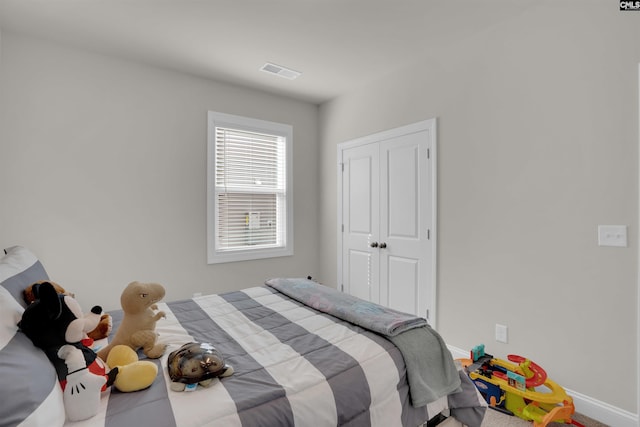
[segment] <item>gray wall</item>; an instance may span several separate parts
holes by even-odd
[[[292,100],[47,43],[5,32],[2,36],[0,79],[0,243],[4,247],[20,244],[31,248],[43,261],[53,280],[74,291],[83,307],[99,304],[108,309],[118,308],[121,291],[132,280],[161,282],[167,289],[166,300],[189,297],[195,292],[210,293],[262,284],[267,277],[318,275],[318,217],[317,106]],[[294,125],[294,189],[295,229],[294,256],[258,261],[211,265],[206,264],[206,166],[208,109]]]
[[[634,13],[619,12],[614,2],[540,2],[525,14],[461,44],[444,47],[417,60],[415,64],[321,106],[321,277],[328,283],[336,282],[336,145],[347,140],[433,117],[438,118],[438,326],[447,343],[463,350],[485,342],[487,351],[501,357],[513,352],[533,359],[563,386],[631,412],[636,413],[637,356],[638,164],[638,65],[640,61],[640,26]],[[629,225],[629,248],[597,247],[597,224]],[[509,326],[509,344],[499,344],[493,339],[496,322]]]

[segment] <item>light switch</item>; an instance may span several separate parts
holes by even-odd
[[[627,247],[627,226],[623,225],[598,225],[598,246],[604,246]]]
[[[506,325],[496,324],[495,327],[495,338],[497,342],[506,343],[508,343],[508,328]]]

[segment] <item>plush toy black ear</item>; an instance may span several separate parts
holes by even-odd
[[[62,303],[58,293],[50,282],[41,282],[33,286],[33,292],[36,300],[40,300],[46,309],[48,317],[52,320],[56,320],[60,317],[62,310]]]
[[[60,332],[52,330],[53,325],[61,316],[63,309],[61,299],[50,282],[44,282],[33,287],[36,300],[26,308],[18,325],[18,326],[32,341],[37,346],[44,349],[57,345],[61,345],[59,337]],[[62,331],[62,344],[64,344],[64,330]]]

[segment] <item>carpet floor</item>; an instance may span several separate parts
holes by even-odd
[[[514,416],[510,416],[491,409],[487,409],[482,425],[482,427],[532,427],[533,423]],[[573,419],[587,427],[609,427],[608,425],[594,420],[580,414],[574,414]],[[568,424],[558,423],[550,423],[547,427],[568,427]]]

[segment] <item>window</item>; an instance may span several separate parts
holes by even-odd
[[[208,206],[207,219],[208,263],[218,263],[293,255],[293,220],[291,178],[292,126],[215,112],[208,112]]]

